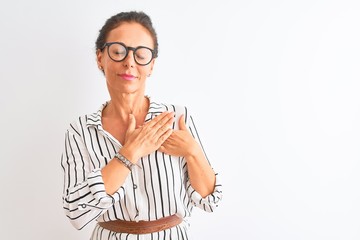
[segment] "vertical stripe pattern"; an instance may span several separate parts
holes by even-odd
[[[182,157],[172,156],[156,151],[139,159],[140,168],[135,167],[127,177],[123,185],[112,196],[106,193],[101,173],[101,169],[111,160],[121,147],[119,142],[102,128],[101,119],[102,111],[108,102],[105,102],[97,112],[80,117],[70,124],[65,133],[64,149],[61,158],[61,164],[64,179],[63,194],[63,208],[67,217],[75,228],[81,229],[93,221],[109,221],[118,219],[130,221],[138,221],[143,220],[147,221],[154,220],[174,214],[178,214],[184,218],[184,222],[173,228],[157,233],[138,235],[123,233],[115,233],[102,228],[97,224],[90,239],[95,240],[126,239],[130,240],[135,239],[188,239],[188,221],[194,206],[211,213],[218,205],[222,197],[222,186],[216,173],[216,185],[213,193],[204,198],[192,188],[188,176],[186,160]],[[151,101],[145,121],[148,121],[165,111],[175,111],[175,121],[172,129],[178,129],[178,120],[181,115],[185,114],[185,121],[194,138],[202,145],[192,117],[187,108],[183,106],[159,103]]]

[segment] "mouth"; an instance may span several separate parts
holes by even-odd
[[[136,76],[129,74],[118,74],[118,77],[119,75],[122,79],[126,80],[131,81],[137,78],[136,77]]]

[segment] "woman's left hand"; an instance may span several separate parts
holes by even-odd
[[[171,134],[163,143],[158,150],[159,150],[169,155],[185,157],[187,164],[187,168],[189,176],[189,180],[191,185],[203,198],[207,196],[214,191],[215,183],[216,179],[215,174],[205,156],[202,150],[201,145],[197,142],[188,129],[185,124],[184,115],[182,115],[179,120],[179,130],[174,130]]]
[[[179,130],[175,130],[160,147],[158,150],[165,153],[166,154],[176,156],[181,156],[185,157],[190,156],[194,156],[201,151],[201,149],[199,145],[193,137],[187,127],[186,127],[184,115],[181,115],[179,121]]]

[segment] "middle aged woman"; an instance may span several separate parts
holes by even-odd
[[[64,172],[64,185],[63,202],[65,213],[75,228],[81,229],[94,220],[98,222],[93,232],[91,239],[182,239],[188,239],[189,218],[194,205],[211,213],[222,198],[221,185],[206,156],[190,113],[186,107],[156,102],[145,95],[145,85],[147,77],[151,76],[158,51],[157,36],[149,16],[142,12],[120,12],[108,19],[100,31],[96,44],[98,68],[104,73],[110,98],[97,112],[80,117],[72,122],[66,132],[64,151],[62,157],[62,165]]]

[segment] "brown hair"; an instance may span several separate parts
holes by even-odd
[[[122,12],[117,14],[113,16],[108,19],[107,20],[103,26],[99,31],[99,34],[95,44],[96,44],[96,50],[102,50],[103,47],[106,42],[106,39],[110,31],[114,29],[124,22],[135,22],[140,24],[147,29],[150,33],[153,39],[154,43],[154,57],[156,58],[158,55],[158,44],[157,35],[150,18],[148,15],[141,11],[140,12],[134,11],[130,11],[128,12]]]

